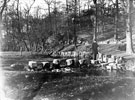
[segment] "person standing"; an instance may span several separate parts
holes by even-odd
[[[92,49],[93,59],[96,60],[97,60],[98,48],[99,47],[95,39],[92,44]]]

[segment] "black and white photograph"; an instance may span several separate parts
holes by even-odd
[[[0,0],[0,100],[135,100],[135,0]]]

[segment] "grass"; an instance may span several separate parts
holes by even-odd
[[[47,55],[43,54],[39,54],[34,52],[31,54],[31,52],[24,52],[23,51],[22,56],[20,52],[14,52],[8,51],[10,52],[1,52],[0,58],[1,64],[0,62],[0,66],[4,67],[8,67],[12,64],[19,63],[25,65],[29,64],[28,63],[28,61],[34,60],[43,61],[52,61],[53,58]]]
[[[42,88],[34,99],[35,100],[41,100],[44,98],[48,98],[48,100],[134,100],[134,95],[135,97],[134,91],[135,93],[134,89],[135,85],[133,84],[135,81],[134,79],[113,77],[103,77],[92,76],[88,77],[66,77],[61,80],[54,81],[49,83],[45,83],[42,87]]]
[[[6,81],[5,87],[6,95],[7,96],[15,100],[134,100],[135,94],[135,78],[133,77],[117,77],[103,76],[99,76],[89,75],[91,76],[80,74],[69,74],[71,73],[64,74],[56,73],[50,74],[52,73],[34,72],[24,72],[26,71],[21,72],[9,71],[5,71]]]

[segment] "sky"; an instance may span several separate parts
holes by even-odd
[[[45,8],[47,13],[47,7],[48,7],[44,0],[35,0],[35,2],[33,6],[32,5],[32,10],[31,11],[33,14],[34,10],[35,9],[39,6],[41,8],[43,8],[42,11],[45,12]],[[21,5],[24,7],[26,7],[26,5],[30,6],[32,4],[33,0],[20,0]],[[61,1],[63,5],[64,3],[65,5],[65,1],[67,0],[56,0],[56,2]],[[49,1],[51,0],[47,0]]]
[[[44,0],[35,0],[34,6],[33,4],[31,11],[31,14],[33,14],[37,11],[34,10],[37,9],[38,6],[43,9],[39,11],[41,12],[39,13],[43,14],[48,13],[47,7],[48,7]],[[32,4],[33,0],[20,0],[20,3],[22,8],[20,9],[26,8],[26,4],[29,8],[31,4]],[[81,4],[80,2],[81,6],[81,9],[86,9],[87,7],[85,3],[86,2],[91,1],[92,4],[93,2],[93,0],[80,0]],[[58,2],[59,1],[61,2],[61,6],[63,3],[63,6],[67,6],[64,4],[66,4],[66,0],[53,0],[54,1]],[[60,10],[60,7],[58,7],[59,9],[57,10]],[[51,1],[51,0],[47,0],[47,1]],[[114,2],[116,1],[114,0],[113,0]],[[67,0],[70,1],[72,0]],[[105,1],[107,2],[108,0]],[[53,4],[52,6],[54,7]],[[13,0],[13,1],[14,1],[15,0]],[[46,10],[45,11],[45,9],[46,9]]]
[[[43,13],[47,12],[47,7],[48,7],[44,0],[35,0],[35,2],[33,6],[32,5],[33,10],[32,8],[31,12],[34,13],[34,8],[38,7],[39,6],[41,8],[43,8],[42,13]],[[31,5],[33,0],[20,0],[20,4],[21,2],[22,7],[26,7],[26,3],[29,7]],[[60,1],[62,6],[62,3],[65,7],[66,6],[65,3],[66,5],[66,0],[56,0],[56,2]],[[83,2],[89,1],[87,0],[80,0],[82,5],[85,4]],[[58,7],[59,9],[60,11],[60,7]],[[46,10],[46,11],[44,10],[45,8]],[[47,0],[49,1],[51,0]],[[72,0],[68,0],[70,1]],[[83,6],[83,8],[84,8],[84,7]]]

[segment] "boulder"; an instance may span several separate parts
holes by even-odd
[[[35,61],[30,61],[29,60],[28,65],[30,68],[37,67],[37,62]]]
[[[114,63],[115,61],[115,59],[113,58],[108,58],[108,63]]]
[[[126,61],[125,64],[126,69],[131,71],[135,71],[135,59],[130,59]]]
[[[73,59],[67,59],[66,62],[67,66],[69,66],[73,64]]]
[[[111,70],[112,68],[112,66],[108,65],[106,67],[107,70]]]
[[[51,71],[50,64],[50,62],[42,62],[43,64],[43,69],[47,71]]]
[[[19,71],[23,71],[24,69],[24,64],[14,63],[16,64],[11,64],[10,67],[11,70]]]
[[[59,59],[53,59],[53,64],[59,64]]]
[[[28,64],[28,68],[29,66],[28,70],[29,69],[32,71],[39,71],[43,70],[43,63],[41,62],[33,61],[29,61]]]
[[[85,60],[84,59],[80,59],[79,62],[80,65],[84,63]]]
[[[37,71],[43,71],[43,63],[41,62],[37,62],[36,72]]]
[[[108,58],[107,60],[107,55],[103,55],[103,62],[107,62]]]
[[[60,69],[60,63],[59,59],[54,59],[51,66],[53,70],[54,69]]]
[[[103,54],[102,53],[98,53],[98,60],[101,62],[103,62]]]

